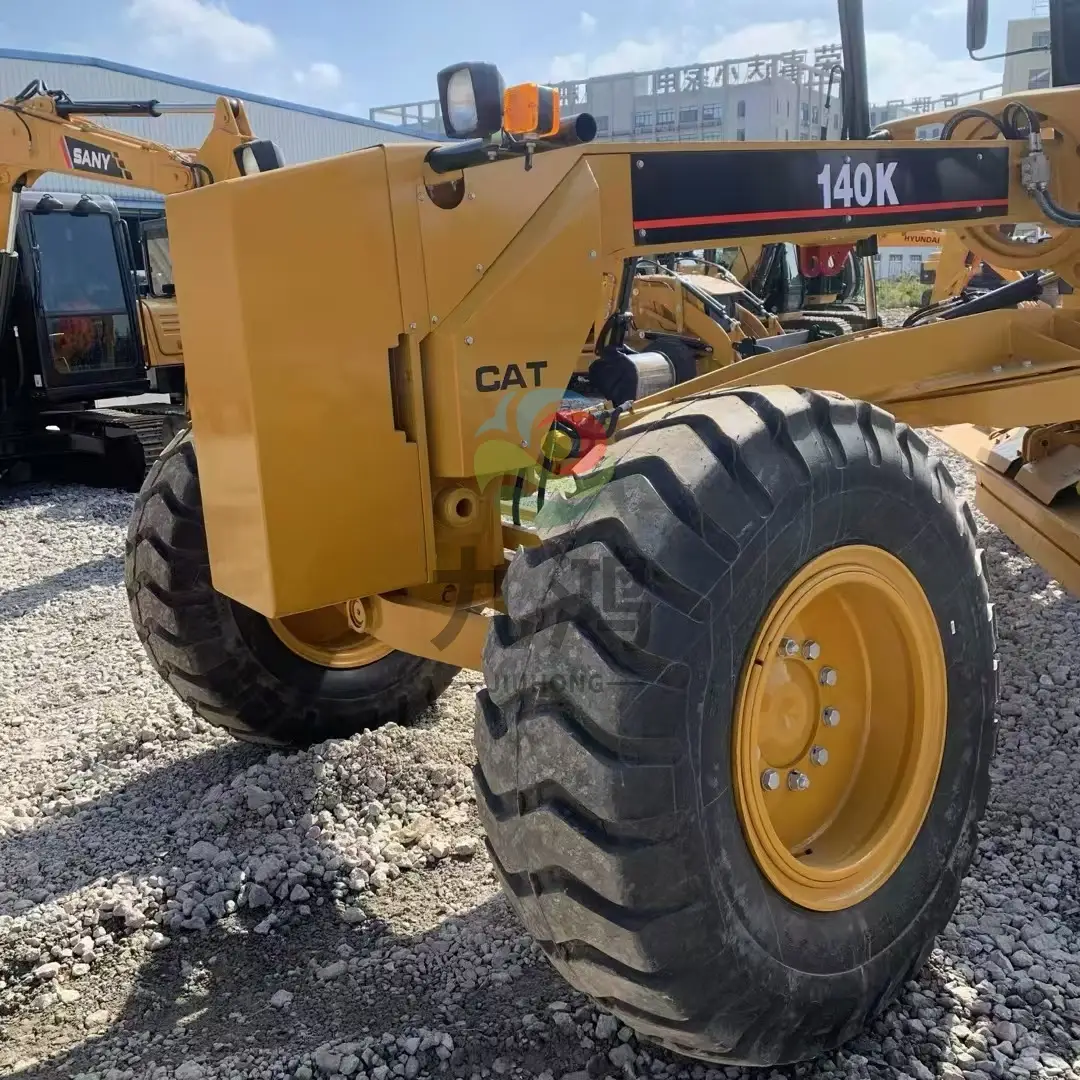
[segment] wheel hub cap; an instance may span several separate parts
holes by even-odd
[[[786,899],[813,910],[836,910],[857,904],[879,888],[897,868],[914,842],[932,801],[944,748],[947,696],[945,663],[935,617],[919,583],[903,563],[882,549],[854,544],[825,552],[803,567],[778,595],[761,623],[741,685],[733,726],[733,760],[736,801],[746,841],[762,873]]]

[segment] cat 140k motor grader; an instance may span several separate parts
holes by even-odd
[[[153,284],[141,295],[135,284],[129,235],[114,202],[106,196],[54,194],[30,188],[45,173],[58,173],[173,194],[281,163],[274,145],[253,137],[242,103],[228,98],[197,105],[148,101],[77,101],[36,81],[13,98],[0,103],[0,221],[8,223],[0,256],[0,475],[15,464],[62,456],[87,465],[117,485],[136,489],[174,427],[185,425],[183,359],[176,298]],[[178,150],[95,124],[89,117],[159,116],[168,113],[213,113],[212,129],[198,150]],[[150,392],[168,393],[169,403],[98,409],[94,402]],[[145,225],[143,243],[152,263],[162,244],[161,226]]]
[[[127,550],[127,586],[136,627],[156,668],[201,716],[250,737],[304,744],[390,719],[409,722],[461,666],[485,672],[475,717],[477,805],[507,896],[559,972],[643,1035],[699,1059],[767,1064],[807,1058],[851,1038],[923,962],[955,906],[988,794],[997,677],[992,600],[971,514],[913,426],[1028,427],[1023,469],[1075,450],[1080,403],[1080,313],[1064,296],[1040,303],[1054,277],[1080,282],[1080,88],[1062,85],[918,119],[943,125],[939,141],[916,140],[914,121],[895,121],[869,139],[861,6],[841,0],[848,141],[801,144],[595,145],[589,116],[557,118],[554,95],[532,85],[505,90],[490,64],[447,68],[438,79],[449,143],[388,145],[214,185],[167,199],[193,426],[165,448],[136,501]],[[609,323],[637,259],[752,241],[866,245],[871,233],[926,225],[955,230],[981,259],[1034,272],[909,329],[875,329],[752,356],[680,383],[660,353],[632,350]],[[996,473],[1004,528],[1063,580],[1077,581],[1080,508],[1071,488],[1046,507],[1009,474]],[[608,401],[571,425],[559,408],[591,334],[595,363],[653,385],[635,399]],[[551,477],[535,530],[505,520],[501,473],[515,474],[523,458]],[[1080,55],[1080,4],[1051,0],[1055,81],[1068,84],[1068,57]],[[355,297],[363,330],[320,318],[328,278]],[[1036,256],[997,229],[1004,222],[1042,222],[1051,233]],[[335,229],[311,229],[309,206],[335,207]],[[1037,432],[1051,433],[1058,450],[1040,459]]]

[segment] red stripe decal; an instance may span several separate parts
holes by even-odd
[[[66,163],[69,169],[73,168],[73,166],[67,144],[65,138],[61,136],[59,140],[61,149]]]
[[[968,209],[977,207],[996,208],[1008,208],[1008,199],[992,199],[988,200],[970,200],[898,205],[892,206],[840,207],[790,211],[772,211],[677,218],[638,220],[634,222],[634,229],[665,228],[773,220],[787,220],[891,213],[902,214],[939,210]]]

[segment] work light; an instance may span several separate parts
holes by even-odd
[[[283,167],[284,161],[280,149],[270,140],[253,140],[234,148],[234,156],[241,175],[249,176]]]
[[[488,63],[471,62],[451,66],[440,71],[437,76],[443,123],[447,136],[456,139],[485,138],[502,130],[504,82],[496,66]]]

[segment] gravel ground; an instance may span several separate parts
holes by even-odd
[[[573,992],[555,975],[500,898],[484,853],[468,781],[475,673],[463,673],[418,728],[393,728],[290,756],[238,745],[191,717],[151,671],[130,625],[122,584],[122,547],[130,496],[74,487],[0,491],[0,1075],[40,1078],[353,1078],[534,1076],[547,1080],[648,1076],[711,1080],[743,1071],[707,1069],[656,1050]],[[1080,1075],[1080,890],[1076,868],[1080,807],[1074,763],[1080,755],[1080,663],[1075,657],[1080,606],[983,520],[979,521],[997,606],[1002,668],[1001,727],[992,798],[977,858],[956,914],[924,972],[871,1029],[833,1057],[773,1076],[901,1076],[977,1080]],[[967,467],[948,457],[960,485],[971,487]]]

